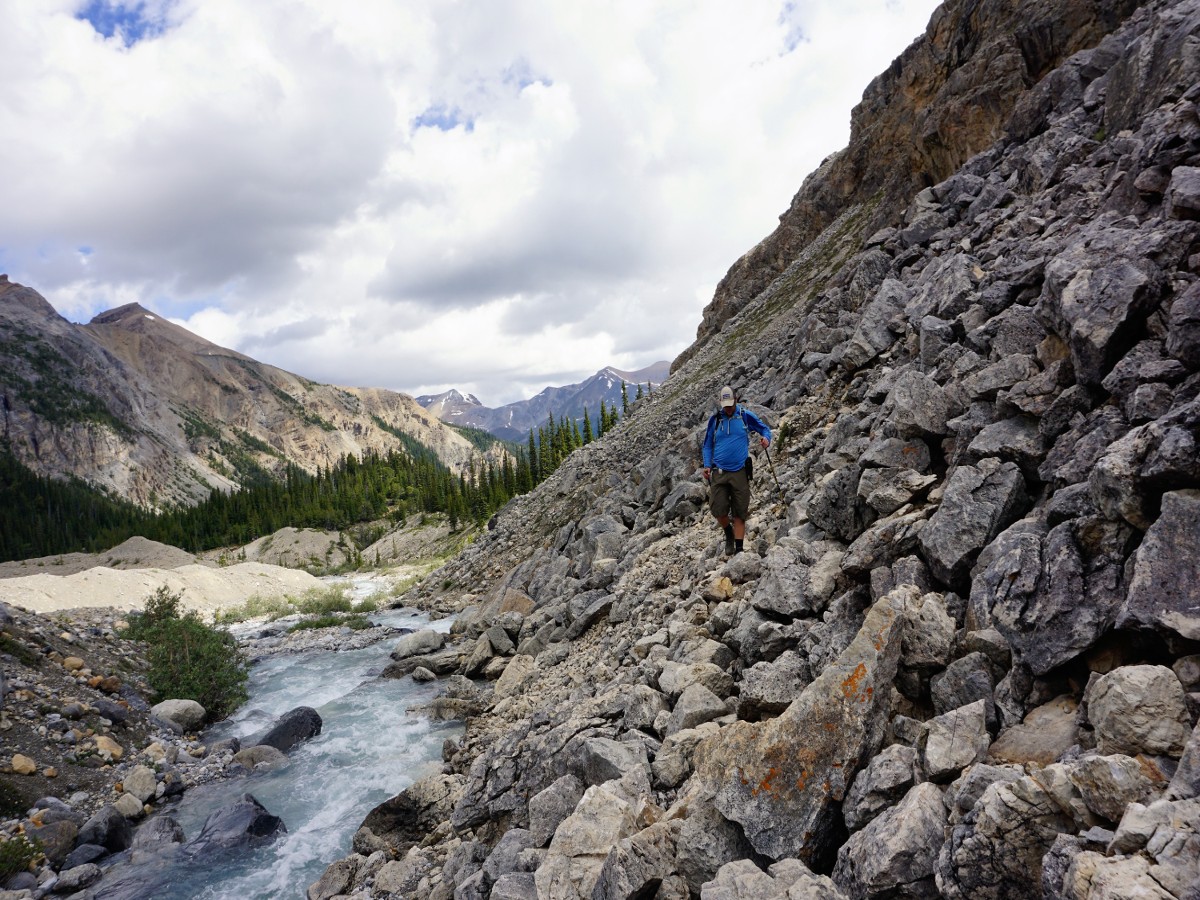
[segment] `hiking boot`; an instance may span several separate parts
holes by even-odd
[[[744,551],[744,544],[743,540],[736,540],[734,544],[733,556]]]
[[[731,556],[735,554],[736,550],[736,543],[734,537],[732,528],[729,526],[725,526],[724,529],[725,541],[724,552],[726,556]]]

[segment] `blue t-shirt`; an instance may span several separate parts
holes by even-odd
[[[751,431],[771,440],[771,429],[753,413],[738,405],[730,416],[721,409],[710,418],[703,446],[703,465],[729,471],[738,471],[744,467],[749,453],[749,436]]]

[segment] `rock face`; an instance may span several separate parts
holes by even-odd
[[[406,433],[432,449],[448,466],[461,469],[476,450],[470,442],[426,413],[411,397],[383,390],[320,385],[210,343],[134,303],[103,313],[84,326],[64,320],[35,290],[3,280],[0,284],[0,391],[5,396],[4,433],[16,457],[39,474],[61,477],[70,474],[141,504],[170,502],[193,503],[205,498],[212,488],[234,488],[239,457],[247,456],[267,471],[278,471],[288,461],[311,471],[338,462],[344,455],[403,449],[401,441],[378,424]]]
[[[832,850],[840,823],[834,813],[860,763],[878,752],[890,697],[888,688],[896,672],[900,649],[901,625],[900,611],[907,598],[902,589],[873,606],[855,640],[779,717],[762,724],[734,723],[700,745],[697,751],[696,777],[702,790],[714,793],[713,804],[724,817],[741,825],[750,843],[760,853],[773,858],[799,858],[803,861],[825,860]]]
[[[1200,153],[1200,0],[950,1],[855,110],[851,145],[809,178],[775,233],[735,266],[672,377],[602,438],[572,455],[544,484],[497,515],[495,527],[414,591],[409,602],[471,606],[450,646],[418,664],[495,679],[513,667],[500,692],[482,687],[462,738],[444,749],[444,770],[372,812],[355,842],[357,854],[396,853],[387,881],[413,896],[684,897],[1189,897],[1200,860],[1196,814],[1200,671],[1196,605],[1197,494],[1200,490],[1200,362],[1197,341],[1200,230],[1194,181]],[[772,479],[757,481],[744,554],[725,559],[695,470],[711,396],[729,382],[773,425]],[[369,895],[376,886],[360,866],[344,893]]]

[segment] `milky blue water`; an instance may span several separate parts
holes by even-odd
[[[250,701],[230,719],[204,732],[206,743],[233,735],[243,739],[261,732],[280,715],[298,706],[314,707],[323,720],[323,733],[289,752],[289,765],[281,770],[195,788],[185,793],[180,806],[172,812],[189,839],[198,833],[206,815],[250,792],[272,814],[282,818],[289,832],[263,847],[222,859],[218,870],[180,872],[175,897],[203,900],[248,900],[301,897],[330,862],[349,854],[352,836],[370,810],[440,765],[443,741],[461,734],[461,726],[433,722],[408,712],[408,707],[426,702],[438,692],[437,683],[416,684],[410,679],[380,679],[374,676],[387,662],[394,638],[361,650],[276,656],[254,666],[249,683]],[[413,612],[389,612],[370,616],[374,621],[399,627],[449,629],[450,619],[432,623]]]

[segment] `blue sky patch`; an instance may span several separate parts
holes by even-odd
[[[535,74],[529,62],[523,58],[517,60],[502,73],[502,81],[507,85],[515,86],[518,92],[534,84],[539,84],[548,87],[554,83],[550,78]]]
[[[155,16],[147,8],[145,0],[88,0],[87,4],[75,17],[90,24],[96,32],[106,38],[119,37],[128,48],[141,41],[153,38],[163,33],[165,24],[161,16]]]
[[[413,128],[435,128],[442,131],[449,131],[463,125],[468,133],[473,131],[474,123],[472,119],[465,115],[461,109],[443,104],[438,104],[425,110],[413,120]]]

